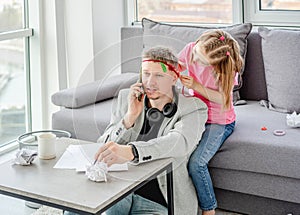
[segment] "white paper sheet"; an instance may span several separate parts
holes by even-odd
[[[62,169],[74,169],[79,172],[85,172],[86,170],[86,166],[94,162],[94,156],[97,151],[102,144],[98,143],[92,143],[94,144],[73,145],[69,145],[68,147],[61,157],[57,162],[53,168]],[[108,171],[127,171],[128,167],[127,163],[123,163],[125,164],[115,164],[108,168]]]

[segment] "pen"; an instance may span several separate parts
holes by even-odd
[[[110,135],[108,134],[104,142],[104,145],[108,140]],[[94,166],[96,164],[97,160],[96,158],[93,164]]]

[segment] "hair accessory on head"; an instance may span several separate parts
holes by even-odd
[[[230,52],[228,50],[226,53],[226,56],[230,56]]]
[[[167,69],[164,63],[160,62],[160,64],[164,73],[168,72],[167,71]]]
[[[151,59],[147,59],[142,61],[143,62],[156,62],[160,63],[161,66],[163,71],[166,72],[166,67],[167,65],[168,69],[174,72],[175,72],[175,73],[177,76],[178,77],[180,76],[178,71],[176,70],[174,66],[170,64],[160,60]]]
[[[226,38],[222,35],[219,39],[219,40],[224,41],[225,39]]]

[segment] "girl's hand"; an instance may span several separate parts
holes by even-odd
[[[193,77],[189,76],[182,75],[181,74],[180,79],[183,85],[189,89],[191,89],[195,90],[196,86],[197,86],[197,82],[195,81]]]

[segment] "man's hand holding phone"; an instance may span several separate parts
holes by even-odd
[[[137,118],[143,110],[144,106],[143,100],[144,96],[143,84],[139,82],[134,84],[130,87],[130,90],[128,98],[128,110],[124,118],[124,122],[123,122],[126,128],[129,128],[133,126]]]

